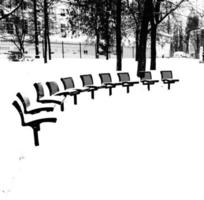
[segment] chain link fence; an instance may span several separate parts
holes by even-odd
[[[51,42],[52,59],[53,58],[95,58],[96,53],[96,49],[95,44],[76,43],[60,42]],[[18,50],[14,44],[14,43],[10,41],[3,40],[1,41],[0,42],[0,55],[3,55],[8,54],[9,51],[18,51]],[[123,58],[135,58],[136,49],[132,46],[133,47],[127,46],[123,46],[122,49],[122,54]],[[35,47],[34,43],[26,42],[24,42],[25,51],[28,56],[35,57]],[[116,57],[116,48],[112,46],[112,50],[110,54],[110,58]],[[40,42],[39,46],[40,55],[42,58],[43,54],[42,42]],[[147,57],[149,57],[149,49],[147,49]],[[103,58],[103,55],[99,56]]]

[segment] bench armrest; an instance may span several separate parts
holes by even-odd
[[[63,102],[61,101],[49,99],[41,99],[37,102],[44,103],[52,103],[59,104],[59,105]]]
[[[52,107],[41,107],[43,108],[38,108],[27,111],[28,114],[35,114],[43,111],[50,112],[54,110],[54,108]]]
[[[27,123],[26,124],[30,126],[40,125],[38,124],[42,123],[46,123],[47,122],[52,123],[56,123],[57,119],[58,118],[54,118],[48,117],[50,118],[43,118],[31,121]]]

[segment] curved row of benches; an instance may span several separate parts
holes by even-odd
[[[74,81],[72,77],[61,78],[61,81],[64,87],[64,91],[60,91],[58,84],[54,81],[46,82],[49,92],[49,96],[45,98],[45,92],[42,83],[34,83],[34,87],[36,91],[37,95],[37,102],[45,104],[53,103],[60,106],[61,111],[64,111],[64,101],[67,96],[73,96],[75,106],[77,103],[77,95],[78,95],[84,92],[91,92],[91,98],[94,99],[95,95],[95,91],[102,89],[108,89],[110,97],[112,94],[112,89],[118,86],[121,86],[126,88],[127,93],[129,93],[131,87],[141,82],[144,85],[146,85],[148,90],[150,90],[150,86],[160,81],[158,80],[153,80],[151,73],[146,71],[142,73],[140,81],[131,81],[130,76],[128,72],[121,72],[117,73],[119,80],[118,82],[112,82],[111,73],[100,73],[99,75],[101,82],[101,86],[94,85],[93,78],[91,74],[85,74],[80,76],[82,82],[83,88],[75,88]],[[58,119],[54,117],[38,118],[37,120],[33,120],[28,122],[25,121],[25,115],[30,114],[34,115],[43,111],[50,112],[55,109],[52,107],[39,107],[35,109],[29,109],[30,105],[30,101],[28,97],[24,97],[21,93],[17,93],[18,100],[22,103],[19,103],[17,100],[13,101],[13,105],[18,111],[20,115],[21,119],[21,126],[29,126],[33,129],[34,137],[34,142],[35,146],[39,146],[38,132],[40,129],[40,123],[50,122],[55,123]],[[178,79],[173,79],[172,71],[161,71],[161,79],[163,83],[168,85],[168,90],[172,84],[179,81]]]

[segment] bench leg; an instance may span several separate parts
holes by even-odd
[[[77,105],[77,95],[74,95],[74,105]]]
[[[129,90],[130,86],[125,86],[127,87],[127,91],[125,92],[129,93],[130,92],[130,88]]]
[[[91,98],[94,99],[94,90],[91,90]]]
[[[33,129],[34,138],[34,142],[35,146],[39,146],[39,143],[38,132],[40,129],[39,125],[37,126],[32,127]]]
[[[150,84],[147,84],[147,88],[149,92],[150,90]]]
[[[112,94],[112,88],[110,86],[109,91],[109,96],[113,95]]]
[[[63,110],[64,112],[64,103],[65,102],[61,103],[60,107],[62,112]]]
[[[171,83],[168,83],[168,90],[170,90],[170,87]]]

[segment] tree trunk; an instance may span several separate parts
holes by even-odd
[[[39,53],[39,47],[38,34],[37,19],[37,9],[36,0],[33,0],[33,4],[34,8],[33,13],[34,11],[34,28],[35,34],[34,32],[35,36],[35,58],[40,58]]]
[[[140,54],[139,49],[139,31],[140,33],[139,29],[137,29],[135,35],[135,43],[136,47],[135,56],[135,61],[138,61],[139,59],[139,52]]]
[[[100,38],[98,29],[96,28],[95,32],[96,36],[96,44],[95,57],[97,60],[99,57],[99,46]]]
[[[190,32],[186,33],[186,39],[185,44],[186,42],[186,47],[185,52],[188,53],[189,53],[189,43],[190,33],[188,33]]]
[[[52,55],[51,50],[51,46],[49,34],[49,30],[48,28],[47,34],[48,48],[48,56],[50,61],[52,58],[51,53]]]
[[[117,8],[116,23],[116,44],[117,60],[117,65],[116,69],[117,71],[121,71],[122,69],[122,56],[121,41],[121,0],[118,0],[117,3]]]
[[[156,43],[157,29],[158,23],[159,25],[160,14],[161,0],[157,0],[155,4],[155,7],[152,7],[153,9],[151,13],[152,14],[151,21],[151,58],[150,69],[152,70],[156,70],[156,56],[157,58],[156,51]]]
[[[109,27],[109,17],[110,19],[109,12],[109,1],[107,0],[105,1],[106,5],[106,15],[105,19],[106,17],[105,21],[106,19],[105,25],[106,23],[105,27],[106,25],[105,33],[105,37],[106,43],[105,50],[106,60],[110,59],[109,58],[109,52],[110,42]]]
[[[48,49],[48,57],[50,61],[52,57],[51,54],[51,46],[50,39],[49,24],[49,14],[47,9],[46,20],[46,24],[47,32],[46,30],[47,35],[47,39]]]
[[[153,3],[152,5],[152,0],[145,0],[144,4],[144,8],[143,13],[141,26],[140,39],[139,50],[140,54],[139,56],[138,63],[137,76],[141,77],[144,74],[140,72],[142,72],[146,70],[146,47],[147,41],[148,29],[148,25],[152,15],[151,14],[152,10]]]
[[[46,30],[44,33],[44,38],[43,42],[44,41],[43,46],[44,48],[43,47],[44,53],[43,52],[44,57],[44,63],[47,63],[47,43]]]
[[[157,26],[155,24],[151,23],[151,57],[150,70],[156,70],[156,36]]]
[[[106,60],[110,59],[109,58],[109,21],[108,23],[109,19],[110,18],[105,19],[107,20],[106,23],[106,43],[105,46],[106,44],[105,49]]]
[[[47,37],[47,6],[48,8],[47,4],[47,0],[44,0],[44,63],[47,63],[47,54],[48,52],[47,45],[48,47],[47,42],[48,42]]]
[[[198,33],[196,33],[196,45],[195,54],[195,58],[198,59],[199,57],[200,47],[199,49],[200,44],[199,46],[200,42],[200,39]]]

